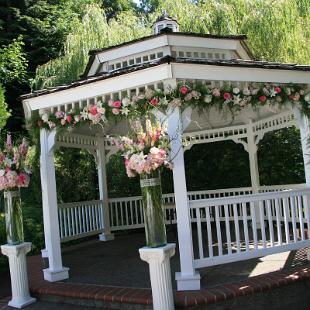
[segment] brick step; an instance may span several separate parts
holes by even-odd
[[[235,310],[248,309],[264,309],[268,305],[273,304],[272,309],[286,309],[290,310],[301,309],[306,299],[309,300],[308,294],[310,286],[310,268],[295,268],[284,271],[279,271],[249,278],[243,281],[223,284],[197,291],[178,292],[174,292],[174,298],[177,309],[191,309],[199,310],[206,309],[210,310],[229,309]],[[64,303],[86,306],[99,307],[105,309],[152,309],[152,298],[150,289],[136,288],[113,287],[87,284],[81,284],[65,282],[51,283],[38,281],[41,283],[32,284],[30,288],[33,295],[42,300],[51,302]],[[298,304],[298,308],[294,307]]]

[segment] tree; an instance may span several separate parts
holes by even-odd
[[[7,105],[5,101],[4,90],[0,83],[0,131],[1,133],[1,129],[5,126],[7,120],[10,115],[9,111],[8,113]]]
[[[87,12],[83,18],[75,26],[74,31],[68,36],[64,45],[64,49],[63,56],[56,59],[51,60],[47,63],[37,68],[36,76],[33,84],[33,88],[38,89],[70,82],[78,79],[84,70],[89,58],[88,54],[89,50],[99,48],[110,46],[141,37],[150,33],[150,29],[141,24],[139,18],[134,15],[132,11],[127,11],[118,15],[117,19],[112,19],[108,22],[103,10],[97,5],[88,5]]]

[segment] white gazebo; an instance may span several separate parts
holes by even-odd
[[[176,107],[168,118],[169,134],[175,138],[171,149],[175,154],[173,171],[174,193],[164,196],[164,202],[176,207],[176,218],[181,269],[176,275],[178,290],[191,290],[201,288],[198,268],[257,257],[279,252],[310,246],[310,215],[309,206],[310,164],[308,140],[310,128],[308,118],[289,103],[280,107],[262,105],[254,109],[250,106],[244,107],[233,118],[230,113],[224,113],[212,107],[207,114],[190,107],[183,111]],[[82,108],[100,101],[106,102],[110,99],[120,99],[143,93],[147,89],[160,89],[164,91],[176,87],[180,83],[200,84],[221,87],[228,84],[242,89],[251,83],[304,84],[306,91],[310,83],[310,67],[262,61],[255,61],[245,41],[246,36],[220,36],[178,32],[178,25],[176,21],[165,16],[155,22],[153,35],[119,45],[91,52],[88,66],[82,79],[70,84],[39,91],[23,96],[23,104],[26,118],[30,119],[34,115],[62,111],[67,112],[77,107]],[[114,134],[126,134],[128,126],[126,121],[104,126],[81,126],[65,133],[54,130],[41,129],[40,135],[41,149],[41,175],[46,254],[49,261],[49,267],[43,271],[46,281],[58,281],[69,277],[68,269],[62,265],[61,243],[97,233],[102,241],[113,240],[113,231],[143,227],[141,197],[108,198],[105,166],[110,156],[117,151],[106,136]],[[184,153],[194,145],[226,140],[232,140],[243,145],[249,156],[252,187],[246,188],[221,189],[209,191],[187,192],[184,163]],[[257,159],[257,145],[265,133],[294,125],[300,129],[306,179],[306,184],[278,186],[260,186]],[[57,203],[54,160],[53,153],[59,146],[86,149],[95,155],[98,171],[100,200],[62,204]],[[194,254],[194,238],[198,252]]]

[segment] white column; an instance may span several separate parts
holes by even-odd
[[[17,245],[2,245],[1,250],[4,255],[8,256],[11,280],[12,298],[8,305],[12,307],[18,308],[22,308],[30,304],[34,303],[37,299],[31,297],[29,293],[28,278],[27,272],[26,255],[31,249],[31,243],[27,242]]]
[[[188,201],[187,192],[185,171],[184,162],[184,151],[182,141],[182,126],[180,108],[175,108],[168,118],[168,131],[171,141],[172,139],[171,148],[171,155],[173,159],[173,177],[175,198],[177,218],[178,244],[179,244],[181,272],[176,273],[177,289],[180,290],[196,290],[200,289],[200,277],[199,273],[195,271],[193,263],[194,256],[193,251],[193,247],[191,223],[190,212]]]
[[[156,248],[152,248],[146,247],[139,249],[141,259],[149,264],[150,277],[152,290],[153,308],[155,310],[174,310],[174,304],[172,287],[171,276],[170,263],[170,259],[175,253],[175,244],[168,244],[162,247]]]
[[[260,186],[259,175],[258,163],[257,156],[257,146],[255,142],[255,135],[253,129],[253,124],[251,119],[248,126],[247,135],[248,152],[249,158],[250,173],[251,181],[252,193],[256,195],[259,191]],[[254,203],[256,222],[256,226],[258,229],[261,228],[260,216],[259,205],[258,203]]]
[[[295,108],[294,111],[298,126],[300,130],[300,136],[302,148],[303,157],[305,174],[306,184],[308,186],[310,186],[310,145],[309,141],[310,135],[310,126],[308,117],[301,112],[300,110]]]
[[[67,279],[69,277],[68,272],[68,268],[62,266],[62,261],[59,229],[58,212],[57,199],[56,184],[53,149],[54,146],[56,131],[48,131],[45,129],[41,129],[40,133],[41,153],[40,159],[41,181],[42,193],[43,215],[44,228],[45,244],[49,260],[49,268],[43,270],[44,274],[44,279],[51,282]]]
[[[247,136],[248,147],[249,161],[251,178],[251,182],[252,188],[253,193],[258,193],[260,188],[259,173],[257,155],[257,146],[255,142],[255,135],[253,131],[253,125],[251,120],[248,127]]]
[[[101,216],[101,220],[103,232],[99,235],[99,239],[102,241],[114,240],[114,234],[111,234],[110,229],[109,207],[108,200],[107,180],[106,169],[106,159],[104,141],[104,137],[98,137],[97,140],[98,144],[97,151],[97,170],[98,174],[99,196],[102,203]]]

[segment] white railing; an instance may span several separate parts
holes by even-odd
[[[309,209],[310,189],[302,189],[300,190],[291,190],[240,196],[239,197],[221,198],[190,201],[190,207],[196,216],[196,222],[193,227],[193,240],[198,240],[193,248],[197,248],[194,260],[195,269],[203,267],[253,258],[280,252],[302,248],[310,245],[310,214]]]
[[[102,231],[102,201],[87,201],[81,202],[59,204],[58,207],[59,226],[61,242],[64,242],[88,236],[96,234]]]
[[[102,202],[98,201],[88,201],[84,202],[68,203],[59,205],[59,221],[61,242],[64,242],[80,238],[98,233],[103,229],[101,223]],[[110,225],[111,231],[116,231],[140,228],[144,227],[144,220],[141,196],[133,197],[115,198],[109,199]],[[196,201],[204,199],[209,199],[245,195],[253,193],[251,187],[245,187],[243,188],[237,188],[210,190],[194,191],[188,192],[188,197],[189,201]],[[175,209],[174,194],[163,194],[163,201],[165,213],[166,224],[175,224],[177,219]],[[280,186],[269,186],[261,187],[261,192],[272,191],[277,191],[294,188],[299,188],[305,185],[282,185]],[[191,209],[191,216],[192,222],[196,222],[197,218],[195,210]],[[225,215],[220,209],[220,220],[225,219]],[[230,219],[232,219],[232,207],[229,208]],[[214,217],[211,215],[210,221],[214,222]],[[241,219],[240,213],[238,218]],[[274,209],[272,213],[274,217]]]
[[[142,204],[141,196],[134,196],[136,197],[115,198],[109,199],[110,223],[111,231],[132,229],[144,227],[143,209]],[[250,186],[245,188],[226,189],[197,191],[188,192],[188,200],[197,200],[221,197],[225,197],[248,194],[252,193]],[[163,194],[163,201],[165,213],[166,224],[176,223],[176,217],[174,201],[174,194]],[[195,216],[192,214],[192,220],[195,221]]]

